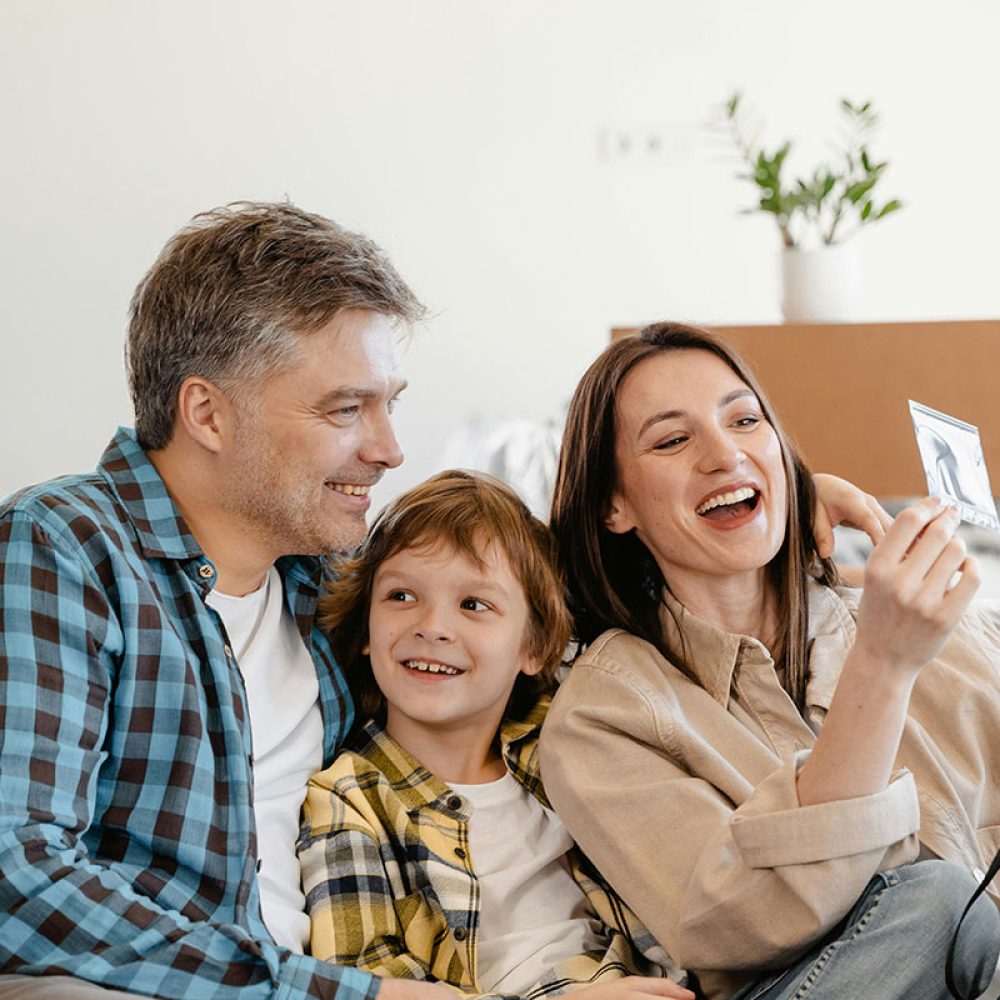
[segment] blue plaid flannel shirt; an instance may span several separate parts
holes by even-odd
[[[356,1000],[374,997],[380,981],[357,969],[338,967],[277,947],[262,921],[258,888],[250,731],[243,684],[218,615],[204,604],[216,571],[198,547],[150,461],[129,430],[119,429],[94,474],[66,477],[18,492],[0,504],[0,973],[69,974],[103,985],[166,998],[266,998],[333,997]],[[288,604],[316,662],[325,728],[324,763],[328,766],[353,721],[353,707],[325,636],[314,626],[315,606],[325,567],[320,559],[291,557],[278,561]]]

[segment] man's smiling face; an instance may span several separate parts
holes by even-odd
[[[300,337],[300,357],[295,364],[264,382],[248,399],[234,406],[238,417],[231,455],[226,464],[224,499],[226,509],[245,523],[254,536],[247,544],[262,543],[274,559],[287,554],[320,554],[351,548],[364,539],[370,488],[388,468],[398,467],[403,457],[389,420],[394,401],[404,386],[395,356],[396,334],[389,317],[366,310],[350,309],[340,313],[323,328]]]

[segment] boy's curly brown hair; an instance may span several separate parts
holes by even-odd
[[[369,642],[369,616],[375,572],[383,562],[400,551],[446,543],[482,568],[484,551],[495,544],[508,559],[511,570],[521,584],[529,610],[529,621],[524,643],[525,655],[544,665],[536,675],[519,674],[507,710],[508,717],[519,718],[543,695],[551,692],[570,637],[571,621],[565,600],[565,584],[559,565],[554,537],[510,487],[490,475],[450,469],[431,478],[396,498],[380,512],[363,544],[337,566],[338,576],[320,602],[319,624],[329,633],[333,650],[348,679],[361,722],[371,718],[384,723],[385,701],[375,682],[366,650]]]

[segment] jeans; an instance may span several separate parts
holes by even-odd
[[[946,954],[960,915],[977,884],[962,868],[944,861],[928,861],[877,874],[844,922],[800,960],[782,971],[770,973],[732,995],[729,1000],[912,1000],[950,1000],[945,980]],[[967,995],[979,995],[986,989],[996,969],[1000,947],[1000,912],[992,901],[981,896],[963,923],[954,963],[956,985]]]

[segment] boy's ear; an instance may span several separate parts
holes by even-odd
[[[635,525],[628,512],[628,505],[617,491],[611,494],[603,519],[606,527],[611,533],[623,534],[633,529]]]

